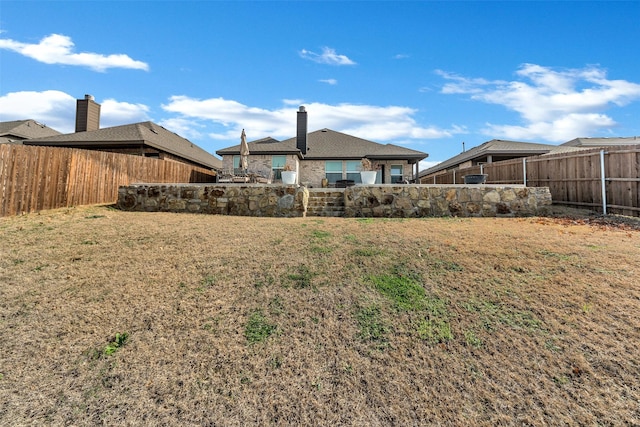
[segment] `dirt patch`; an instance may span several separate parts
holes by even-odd
[[[96,425],[520,425],[633,425],[639,420],[640,334],[640,232],[634,219],[561,211],[544,218],[437,218],[404,220],[321,218],[274,219],[159,213],[127,213],[102,206],[0,219],[0,334],[5,337],[0,355],[0,424]]]

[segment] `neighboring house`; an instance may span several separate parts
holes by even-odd
[[[640,144],[640,137],[635,136],[633,137],[620,137],[598,138],[576,138],[565,143],[560,146],[589,148],[595,148],[613,146],[631,145]]]
[[[282,170],[287,166],[298,172],[298,182],[311,187],[320,187],[324,184],[335,185],[338,181],[349,180],[360,184],[361,159],[368,158],[378,171],[377,183],[396,183],[415,180],[418,175],[418,163],[429,155],[425,153],[391,144],[381,144],[328,129],[322,129],[307,134],[307,113],[302,106],[297,115],[297,133],[295,137],[281,141],[276,140],[270,137],[249,142],[249,171],[253,170],[262,173],[266,170],[272,174],[273,182],[279,182]],[[240,162],[240,144],[216,151],[222,157],[223,169],[238,169]]]
[[[23,145],[66,147],[122,153],[166,160],[176,161],[208,169],[220,169],[222,165],[221,160],[196,145],[159,125],[149,121],[100,129],[99,124],[100,106],[93,101],[93,97],[86,95],[84,100],[78,100],[76,120],[76,133],[63,134],[24,140]]]
[[[451,171],[494,162],[558,152],[575,150],[575,148],[544,144],[510,141],[494,139],[463,152],[426,170],[420,172],[420,177],[421,181],[426,181],[436,175],[442,174]]]
[[[34,120],[29,119],[27,120],[23,120],[0,122],[0,144],[5,143],[11,143],[20,144],[27,139],[60,135],[61,133],[44,125]]]

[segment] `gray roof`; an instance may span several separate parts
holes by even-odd
[[[525,157],[544,154],[554,152],[566,151],[571,149],[567,147],[561,147],[554,145],[512,141],[494,139],[477,146],[461,153],[430,168],[420,172],[420,176],[428,175],[437,172],[453,168],[465,162],[490,155],[500,155],[518,157]]]
[[[598,138],[576,138],[565,143],[561,144],[562,146],[579,147],[600,147],[620,145],[629,145],[640,144],[640,137],[635,136],[633,137],[620,137]]]
[[[133,145],[145,145],[210,168],[222,168],[221,160],[184,138],[151,121],[105,128],[93,131],[79,132],[43,138],[32,139],[24,143],[28,145],[40,145],[89,148],[108,147],[114,148]]]
[[[295,137],[282,141],[278,141],[270,137],[249,143],[249,149],[251,153],[286,154],[297,154],[302,158],[309,160],[342,159],[360,159],[365,157],[372,159],[404,159],[417,162],[429,156],[426,153],[391,144],[381,144],[325,128],[307,134],[307,153],[303,156],[297,148]],[[240,151],[240,144],[217,151],[217,155],[237,155]]]
[[[60,135],[61,133],[38,122],[31,119],[23,120],[0,122],[0,143],[7,143],[21,141],[27,139]]]

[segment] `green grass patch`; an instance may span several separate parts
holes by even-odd
[[[352,252],[356,256],[367,257],[371,257],[381,255],[382,255],[386,252],[382,249],[378,248],[360,248],[362,249],[357,249]]]
[[[250,315],[245,330],[245,337],[250,344],[258,343],[264,341],[276,331],[277,326],[270,323],[264,315],[261,310],[255,310]]]
[[[126,332],[121,333],[116,333],[114,339],[103,349],[102,354],[106,356],[109,356],[113,354],[120,348],[124,346],[127,342],[129,338],[129,334]]]
[[[397,309],[405,311],[412,311],[424,308],[426,297],[425,291],[421,284],[412,278],[408,277],[389,274],[370,276],[369,280],[372,284],[374,288],[394,302]]]
[[[331,233],[323,230],[313,230],[311,234],[311,237],[315,239],[322,240],[329,239],[327,238],[331,237]]]
[[[312,286],[312,279],[316,276],[309,269],[306,265],[301,265],[297,267],[297,272],[288,274],[287,277],[289,280],[293,282],[293,287],[299,289],[304,288],[308,288]]]
[[[420,322],[417,331],[419,338],[433,344],[442,343],[450,341],[453,337],[450,324],[447,320],[439,318],[434,319],[425,319]]]
[[[357,310],[356,315],[356,320],[359,328],[358,337],[359,338],[364,341],[372,341],[385,342],[386,340],[385,336],[389,329],[382,319],[381,309],[377,306],[373,305],[373,306],[362,307]]]

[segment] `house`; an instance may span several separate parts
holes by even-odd
[[[307,133],[307,112],[302,105],[297,113],[297,127],[296,136],[282,141],[269,137],[249,142],[249,170],[262,171],[270,171],[274,182],[279,182],[285,166],[290,167],[297,172],[297,182],[310,187],[334,186],[340,182],[360,183],[361,159],[369,159],[378,171],[377,182],[388,184],[415,180],[418,175],[419,161],[429,156],[425,153],[391,144],[381,144],[325,128]],[[237,169],[240,164],[240,144],[216,151],[218,155],[222,157],[223,169]]]
[[[597,148],[613,146],[631,145],[640,144],[640,137],[635,136],[633,137],[619,137],[597,138],[576,138],[565,143],[560,146],[589,148]]]
[[[61,133],[42,124],[34,120],[29,119],[27,120],[23,120],[0,122],[0,144],[5,143],[11,143],[20,144],[25,140],[33,138],[56,136],[61,134]]]
[[[68,134],[60,134],[28,139],[23,140],[24,145],[67,147],[114,152],[180,162],[208,169],[220,169],[222,165],[221,160],[184,138],[150,121],[105,128],[99,128],[100,110],[100,105],[96,103],[91,95],[85,95],[85,99],[77,99],[76,120],[76,132]]]
[[[479,165],[512,159],[560,152],[565,151],[572,151],[577,148],[544,144],[512,141],[493,139],[478,146],[463,152],[428,169],[420,172],[420,178],[421,182],[431,182],[433,176],[452,171]]]

